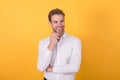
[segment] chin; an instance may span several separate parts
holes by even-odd
[[[64,30],[60,30],[62,31],[55,31],[60,34],[64,32]]]
[[[61,32],[57,32],[57,33],[62,34],[63,32],[62,30]]]

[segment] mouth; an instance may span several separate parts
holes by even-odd
[[[60,27],[56,29],[61,30],[63,29]]]
[[[63,28],[59,27],[60,28],[56,28],[56,32],[60,33],[64,31]]]

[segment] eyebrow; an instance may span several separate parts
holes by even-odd
[[[55,20],[54,20],[54,22],[59,22]],[[65,20],[61,20],[59,21],[63,21]]]

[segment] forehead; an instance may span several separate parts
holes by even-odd
[[[64,18],[65,17],[61,14],[56,14],[52,16],[51,19],[52,20],[57,20],[55,21],[59,20],[63,20]]]

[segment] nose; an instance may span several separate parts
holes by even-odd
[[[62,26],[62,23],[60,22],[59,21],[58,26]]]

